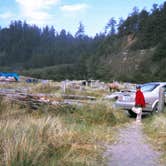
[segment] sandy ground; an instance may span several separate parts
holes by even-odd
[[[119,134],[117,138],[118,139],[113,145],[106,147],[108,148],[105,154],[104,154],[108,159],[108,166],[161,166],[161,164],[159,164],[159,161],[161,154],[153,149],[153,147],[147,142],[147,138],[143,133],[142,128],[142,124],[138,124],[134,122],[133,122],[126,127],[119,129]]]

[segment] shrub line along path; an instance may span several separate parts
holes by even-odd
[[[120,129],[119,128],[119,133],[117,139],[117,140],[114,144],[107,147],[107,151],[105,152],[104,156],[108,158],[108,166],[162,166],[159,162],[160,157],[161,155],[159,152],[155,151],[153,147],[149,144],[147,143],[147,139],[145,135],[143,133],[142,128],[143,128],[141,124],[137,124],[134,122],[133,122],[127,126]]]

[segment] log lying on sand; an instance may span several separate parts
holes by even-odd
[[[81,100],[96,100],[96,97],[91,96],[87,96],[73,95],[69,95],[63,94],[62,97],[64,99],[73,99],[78,100],[76,99]]]

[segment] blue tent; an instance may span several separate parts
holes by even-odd
[[[10,77],[14,77],[14,78],[17,82],[19,79],[19,75],[16,73],[8,73],[0,72],[0,76],[3,76],[7,78]]]

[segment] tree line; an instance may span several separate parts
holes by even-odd
[[[17,71],[21,73],[30,74],[42,78],[52,78],[56,80],[67,79],[87,79],[91,78],[95,79],[110,80],[116,79],[123,80],[124,76],[117,76],[116,73],[112,73],[108,61],[112,56],[117,56],[119,52],[123,49],[122,42],[126,36],[132,35],[135,40],[129,48],[129,51],[156,48],[153,54],[150,58],[150,65],[155,66],[155,70],[146,66],[144,61],[140,70],[136,73],[132,73],[131,77],[134,81],[136,75],[144,73],[146,78],[152,79],[155,78],[161,79],[166,75],[165,71],[160,72],[161,66],[164,67],[166,63],[166,55],[165,57],[166,49],[165,45],[166,37],[166,2],[165,2],[159,6],[155,3],[150,12],[145,9],[139,11],[138,7],[134,7],[133,10],[126,19],[120,18],[118,22],[112,17],[106,25],[104,31],[97,34],[93,37],[86,36],[84,25],[80,22],[77,32],[73,35],[63,29],[58,33],[53,26],[45,26],[44,28],[40,28],[36,25],[30,25],[24,21],[16,20],[18,21],[12,21],[8,28],[0,28],[0,69],[3,70]],[[150,77],[147,73],[151,73]]]

